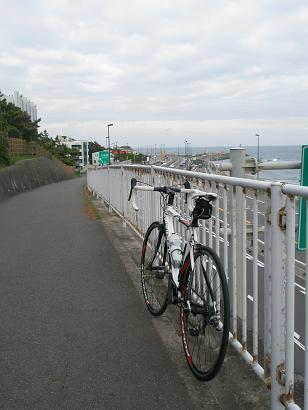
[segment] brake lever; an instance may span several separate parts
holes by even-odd
[[[190,189],[191,187],[190,183],[187,179],[184,183],[185,190],[186,189]],[[188,194],[185,194],[185,204],[187,204],[187,202]]]
[[[131,186],[130,193],[128,199],[129,202],[131,199],[132,193],[134,188],[137,184],[137,180],[134,178],[132,178],[131,181]]]

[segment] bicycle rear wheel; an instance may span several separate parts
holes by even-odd
[[[171,285],[170,267],[167,243],[163,224],[154,221],[149,227],[145,236],[142,249],[141,264],[141,276],[142,288],[145,302],[151,314],[155,316],[161,315],[166,309],[168,302],[168,296],[170,291]]]
[[[223,267],[217,254],[210,248],[206,247],[201,247],[195,254],[195,262],[194,269],[189,268],[183,287],[183,302],[181,308],[181,320],[182,338],[185,355],[189,366],[192,371],[197,378],[204,381],[208,381],[216,376],[222,365],[228,344],[229,334],[230,310],[228,287]]]

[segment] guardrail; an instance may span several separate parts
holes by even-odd
[[[212,219],[202,222],[201,240],[213,247],[222,259],[228,279],[232,312],[230,342],[271,390],[271,409],[308,409],[308,335],[308,309],[307,286],[304,276],[296,272],[295,257],[295,228],[297,221],[297,203],[299,196],[308,199],[308,188],[294,185],[201,173],[154,166],[132,166],[114,166],[97,170],[89,170],[87,176],[88,187],[112,209],[142,237],[151,221],[159,219],[161,214],[159,194],[154,192],[138,192],[138,202],[141,209],[137,214],[127,201],[131,178],[153,185],[182,185],[187,178],[194,187],[218,193],[218,198],[214,205]],[[175,203],[176,208],[183,214],[189,217],[184,198],[178,197]],[[178,224],[177,230],[185,237],[185,228]],[[308,251],[306,252],[303,264],[307,272]]]

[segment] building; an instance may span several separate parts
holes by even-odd
[[[88,146],[89,142],[88,141],[80,140],[76,140],[72,138],[64,136],[60,136],[62,137],[59,137],[60,144],[66,145],[69,148],[74,148],[78,150],[79,150],[79,154],[77,158],[76,159],[76,166],[75,164],[76,169],[80,169],[82,170],[88,166],[89,162],[89,151]]]
[[[93,153],[92,154],[92,165],[96,166],[100,165],[99,160],[99,152],[95,152]]]
[[[130,146],[126,145],[118,147],[115,151],[119,151],[117,153],[125,154],[134,153],[134,151]]]
[[[23,111],[27,112],[33,122],[37,120],[37,109],[36,105],[27,98],[23,96],[17,91],[16,91],[11,95],[3,95],[2,99],[5,99],[8,103],[12,103]]]

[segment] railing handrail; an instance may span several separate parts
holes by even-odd
[[[251,169],[251,164],[249,163],[250,161],[254,161],[254,165],[258,170],[259,171],[269,170],[288,169],[300,169],[301,167],[301,161],[259,161],[258,162],[256,158],[246,158],[246,159],[248,163],[244,166]],[[217,168],[222,171],[231,171],[232,169],[232,163],[230,162],[226,162],[224,163],[220,163],[216,164]]]
[[[192,178],[197,178],[209,181],[235,186],[239,186],[243,188],[248,188],[266,191],[270,189],[273,184],[277,184],[281,185],[281,189],[284,194],[296,196],[300,196],[308,198],[308,187],[301,186],[293,184],[268,181],[263,181],[246,178],[242,178],[218,175],[216,174],[208,174],[194,171],[190,171],[173,168],[135,164],[129,165],[130,164],[122,165],[111,165],[110,168],[136,169],[152,171],[150,170],[153,169],[159,172],[165,172],[171,174],[185,176]]]

